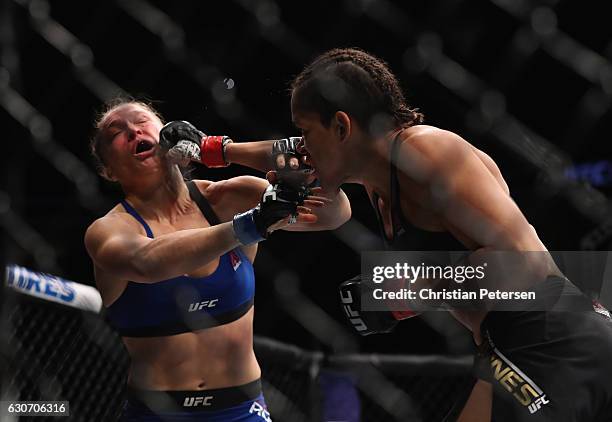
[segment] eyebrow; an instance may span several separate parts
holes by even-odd
[[[118,120],[114,120],[110,122],[105,126],[105,129],[116,128],[121,128],[122,123]]]

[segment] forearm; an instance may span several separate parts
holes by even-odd
[[[213,261],[223,254],[240,245],[235,236],[231,221],[211,227],[196,229],[184,230],[157,237],[150,242],[134,251],[131,261],[133,270],[137,277],[133,281],[147,283],[152,283],[190,273]]]
[[[225,148],[224,156],[227,162],[243,165],[263,172],[266,172],[272,169],[272,161],[271,156],[273,140],[267,141],[245,142],[236,142],[228,144]]]
[[[223,167],[231,163],[235,163],[266,172],[272,168],[272,146],[275,140],[251,142],[232,142],[228,136],[206,136],[191,124],[185,121],[173,121],[166,124],[160,131],[160,145],[168,151],[168,155],[172,161],[183,164],[192,161],[200,162],[209,167]]]
[[[335,197],[331,198],[332,202],[321,208],[314,210],[317,217],[317,221],[314,225],[313,230],[334,230],[349,220],[351,216],[351,209],[349,200],[345,193],[341,190],[339,190]]]
[[[302,223],[293,224],[284,228],[287,231],[311,231],[334,230],[350,219],[351,215],[351,211],[349,199],[343,191],[339,190],[333,198],[326,194],[319,194],[333,200],[327,203],[322,207],[312,209],[312,213],[317,217],[316,222]]]

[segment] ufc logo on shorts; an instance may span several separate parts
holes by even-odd
[[[264,421],[268,422],[272,422],[272,420],[270,416],[270,414],[261,404],[256,401],[254,402],[253,402],[250,409],[249,410],[249,414],[255,414],[261,417]]]
[[[183,404],[184,408],[185,407],[210,406],[212,404],[211,402],[213,398],[213,396],[198,396],[196,397],[186,397]]]
[[[342,291],[340,293],[341,301],[343,304],[343,308],[345,312],[351,323],[358,332],[362,331],[367,330],[367,327],[363,320],[359,317],[359,312],[352,309],[350,305],[354,303],[353,302],[352,295],[350,291],[346,291],[346,298]]]
[[[545,405],[549,403],[549,400],[546,399],[546,395],[541,395],[543,396],[538,397],[535,401],[528,406],[529,412],[532,414],[536,412],[540,409],[542,405]]]
[[[214,299],[210,300],[206,300],[201,302],[197,302],[190,304],[188,311],[191,312],[197,311],[206,308],[210,308],[215,307],[219,299]]]

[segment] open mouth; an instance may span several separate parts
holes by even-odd
[[[149,151],[153,148],[155,144],[152,142],[148,140],[140,140],[136,146],[135,150],[135,154],[138,154]]]

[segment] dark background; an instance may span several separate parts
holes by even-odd
[[[551,250],[608,250],[611,245],[611,219],[612,169],[608,135],[612,124],[612,30],[602,2],[560,1],[505,1],[501,0],[281,2],[272,0],[211,2],[181,1],[86,1],[82,2],[1,0],[0,118],[4,156],[0,205],[5,260],[87,284],[93,284],[92,266],[81,241],[87,227],[122,197],[118,188],[95,176],[88,149],[94,119],[104,103],[122,91],[153,102],[166,120],[187,119],[207,133],[226,134],[239,142],[299,135],[291,123],[287,88],[291,80],[314,56],[334,47],[360,47],[387,61],[398,77],[410,104],[424,111],[427,123],[454,131],[493,157],[510,186],[511,194]],[[353,206],[353,221],[334,233],[278,233],[261,245],[257,262],[257,306],[255,332],[310,348],[345,347],[334,343],[325,330],[334,321],[343,322],[336,291],[338,283],[359,272],[359,251],[379,248],[374,214],[361,187],[345,186]],[[429,322],[407,321],[395,335],[358,342],[361,350],[440,353],[455,350]],[[194,177],[216,180],[253,171],[234,166],[220,170],[195,169]]]

